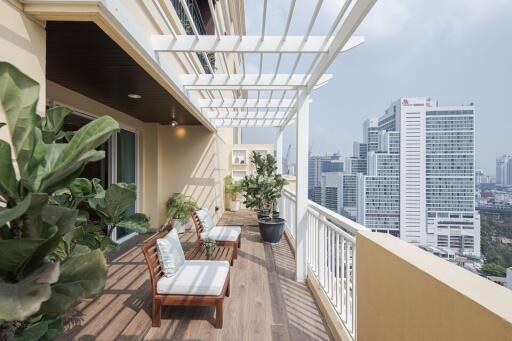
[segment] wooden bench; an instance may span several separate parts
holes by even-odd
[[[229,298],[230,284],[230,273],[228,272],[224,285],[219,295],[191,295],[159,294],[157,291],[157,283],[163,277],[163,272],[158,259],[156,240],[165,236],[169,232],[163,231],[154,236],[141,246],[148,268],[150,275],[152,291],[152,327],[160,327],[161,323],[161,306],[204,306],[215,305],[216,309],[215,324],[215,328],[222,328],[223,322],[223,301],[225,296]]]

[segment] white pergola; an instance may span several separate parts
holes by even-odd
[[[308,142],[310,93],[325,84],[333,77],[325,73],[337,56],[363,43],[364,37],[352,35],[377,0],[346,0],[340,3],[340,8],[325,35],[311,35],[315,23],[323,19],[319,17],[324,0],[317,0],[305,27],[302,35],[289,35],[292,19],[297,8],[297,0],[290,1],[284,29],[281,35],[267,35],[268,0],[249,0],[261,2],[262,16],[260,35],[245,35],[244,20],[240,15],[241,0],[208,0],[215,27],[215,35],[200,35],[185,0],[180,0],[194,35],[178,35],[169,20],[168,12],[164,10],[164,0],[151,0],[169,29],[170,34],[155,35],[150,38],[154,54],[174,53],[183,56],[189,61],[201,55],[206,62],[208,74],[194,68],[194,73],[181,75],[180,82],[183,90],[204,116],[217,128],[230,127],[248,127],[277,128],[279,132],[276,143],[278,160],[282,160],[282,131],[292,123],[296,124],[297,175],[296,206],[297,237],[296,241],[297,279],[304,280],[306,276],[305,239],[308,199],[307,194]],[[246,58],[248,54],[259,56],[258,73],[247,72]],[[288,73],[281,73],[284,55],[294,55],[294,60]],[[270,54],[278,61],[272,66],[273,72],[264,74],[264,62]],[[310,63],[304,67],[305,72],[299,73],[297,67],[307,54]],[[218,62],[217,68],[210,63],[207,53],[214,53]]]

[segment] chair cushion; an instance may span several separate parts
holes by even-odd
[[[201,222],[204,231],[208,231],[214,227],[215,227],[215,224],[211,216],[208,211],[204,208],[197,210],[196,213],[198,217]]]
[[[214,240],[219,241],[237,241],[241,232],[241,226],[216,226],[206,232],[200,234],[202,241],[208,237]]]
[[[229,262],[225,261],[193,260],[187,260],[180,268],[178,272],[172,277],[162,277],[157,283],[157,294],[163,294],[188,295],[220,295],[229,272]]]
[[[180,242],[178,236],[176,229],[172,229],[164,238],[157,239],[157,251],[158,257],[164,276],[169,277],[173,276],[178,271],[185,261],[185,256]]]

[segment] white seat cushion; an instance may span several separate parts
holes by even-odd
[[[190,295],[219,295],[223,288],[229,272],[229,262],[225,261],[193,260],[186,260],[177,273],[171,277],[162,277],[157,283],[157,294]]]
[[[198,210],[197,209],[196,213],[198,217],[201,222],[204,231],[208,231],[214,227],[215,227],[215,224],[212,217],[206,209],[203,208]]]
[[[157,239],[157,253],[158,257],[164,276],[169,277],[174,275],[179,269],[185,261],[184,253],[180,242],[178,236],[176,229],[172,229],[164,238]]]
[[[216,226],[209,230],[210,231],[202,232],[200,236],[202,240],[206,239],[207,237],[212,239],[216,241],[237,241],[240,235],[241,231],[241,226]]]

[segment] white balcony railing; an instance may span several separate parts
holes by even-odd
[[[309,274],[314,275],[348,333],[355,339],[356,325],[356,300],[357,296],[356,275],[356,235],[359,230],[364,230],[364,227],[309,200],[308,211],[306,241],[307,264],[309,268]],[[293,237],[293,243],[296,237],[295,194],[284,189],[280,207],[282,216],[287,222],[284,229]]]
[[[286,219],[285,228],[288,233],[293,239],[295,242],[296,236],[296,201],[295,194],[288,190],[284,189],[282,194],[280,205],[280,211],[281,217]]]

